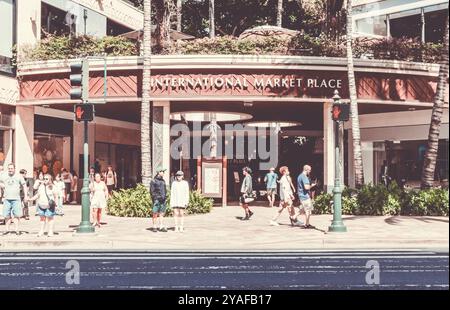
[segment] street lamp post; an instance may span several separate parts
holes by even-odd
[[[339,118],[341,114],[341,110],[339,108],[339,113],[335,113],[335,108],[333,105],[333,114],[335,141],[335,175],[333,193],[333,202],[334,206],[333,219],[331,224],[329,227],[329,232],[346,232],[347,229],[342,220],[342,190],[340,178],[340,161],[339,138]],[[340,97],[337,90],[335,90],[333,98],[335,105],[340,105]]]

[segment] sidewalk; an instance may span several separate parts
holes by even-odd
[[[237,218],[242,216],[243,210],[237,206],[215,207],[210,214],[189,216],[185,218],[185,233],[177,233],[172,230],[174,223],[173,218],[165,218],[166,224],[169,228],[168,232],[150,232],[151,220],[144,218],[124,218],[104,216],[103,220],[106,224],[96,231],[96,235],[84,236],[73,235],[73,231],[81,220],[81,209],[79,205],[64,205],[65,215],[56,217],[55,227],[56,235],[52,237],[36,237],[39,227],[39,218],[33,215],[29,221],[22,220],[20,228],[24,233],[18,236],[11,234],[0,236],[0,250],[35,250],[39,251],[54,250],[127,250],[131,249],[148,250],[287,250],[328,249],[449,249],[449,217],[428,217],[344,216],[344,222],[348,229],[347,233],[327,233],[328,227],[332,219],[331,215],[313,216],[311,222],[317,229],[304,229],[290,226],[287,213],[281,215],[279,222],[281,226],[269,226],[269,221],[275,212],[275,208],[254,207],[255,215],[248,221],[242,221]],[[5,226],[0,224],[0,232],[5,231]]]

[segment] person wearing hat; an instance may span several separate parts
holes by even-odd
[[[166,185],[165,181],[163,177],[166,170],[162,167],[158,167],[156,171],[157,173],[155,177],[151,182],[150,187],[150,193],[153,201],[152,216],[152,221],[153,225],[152,229],[153,233],[158,231],[157,225],[157,221],[159,217],[159,231],[163,232],[167,232],[166,228],[163,224],[163,219],[166,209]]]
[[[184,232],[184,211],[187,207],[189,203],[189,187],[188,182],[183,179],[184,175],[183,171],[177,171],[175,175],[175,179],[171,185],[170,206],[174,210],[175,226],[175,232]]]
[[[275,196],[277,191],[277,187],[278,175],[274,172],[275,168],[271,167],[273,168],[270,168],[270,172],[265,175],[264,182],[266,183],[267,197],[267,198],[269,202],[269,207],[273,207],[275,200]]]
[[[251,175],[252,171],[249,167],[245,167],[244,166],[243,171],[244,178],[241,186],[241,190],[240,203],[245,212],[245,216],[242,220],[249,220],[250,218],[254,213],[249,208],[249,203],[254,200],[253,197],[252,179]]]

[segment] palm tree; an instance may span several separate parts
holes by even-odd
[[[182,0],[177,0],[176,5],[176,17],[177,25],[176,30],[179,32],[183,31],[182,30]]]
[[[361,149],[360,128],[359,121],[356,86],[353,61],[352,40],[353,39],[352,32],[352,0],[347,0],[347,22],[346,33],[347,31],[346,39],[347,65],[350,99],[350,113],[353,141],[355,185],[359,189],[364,183],[363,165]]]
[[[210,38],[215,38],[215,17],[214,19],[215,13],[215,1],[213,0],[209,0],[209,34]]]
[[[173,9],[171,0],[154,0],[154,5],[156,13],[156,18],[157,26],[155,34],[156,38],[156,47],[159,52],[167,50],[169,46],[170,42],[170,20],[171,14]]]
[[[278,27],[282,27],[282,21],[283,5],[283,0],[278,0],[277,11],[277,25]]]
[[[433,106],[428,138],[428,144],[426,152],[424,156],[424,161],[422,173],[421,186],[422,189],[431,188],[433,185],[437,158],[441,119],[443,112],[443,107],[449,68],[448,59],[449,37],[449,22],[447,17],[446,27],[444,41],[444,52],[442,56],[442,61],[440,67],[436,93]]]
[[[143,6],[144,12],[143,46],[143,58],[144,56],[143,65],[142,93],[141,114],[141,167],[142,183],[147,187],[149,187],[151,180],[151,155],[150,122],[151,118],[150,101],[150,95],[151,55],[151,0],[144,0]]]

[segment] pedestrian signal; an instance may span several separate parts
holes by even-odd
[[[336,103],[338,104],[333,104],[332,109],[332,120],[337,121],[347,121],[349,120],[350,108],[349,110],[350,106],[348,104]]]
[[[94,108],[92,104],[79,104],[75,105],[75,117],[76,121],[92,121],[94,116]]]

